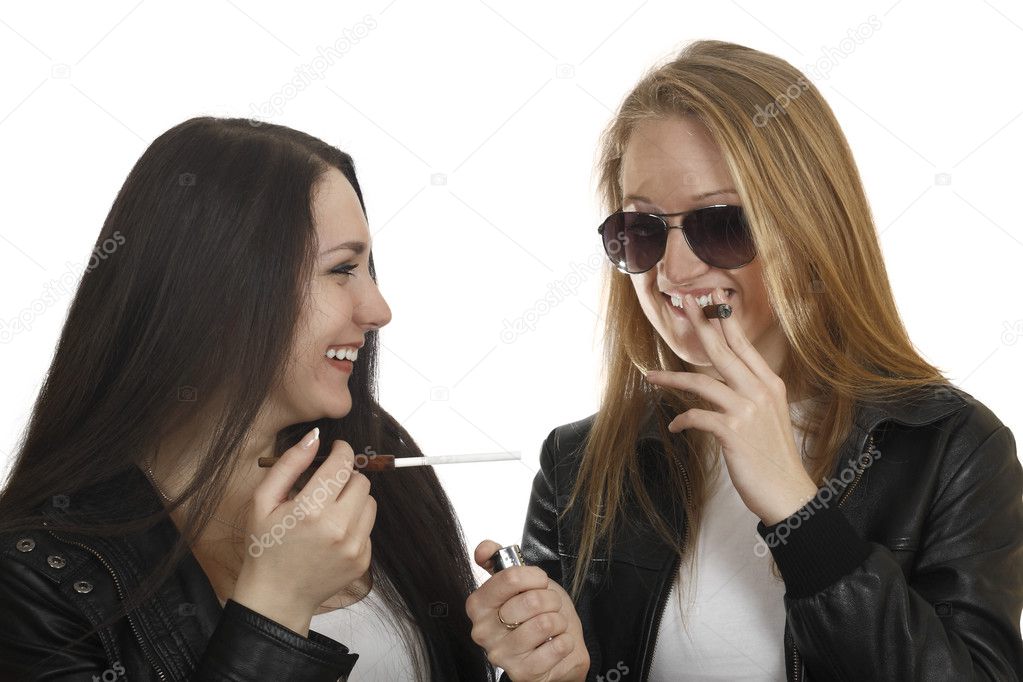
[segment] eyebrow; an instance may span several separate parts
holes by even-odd
[[[699,201],[712,196],[727,194],[738,194],[736,190],[732,189],[719,189],[702,193],[691,197],[691,201]],[[647,197],[639,195],[628,195],[624,197],[624,201],[641,201],[653,205],[657,204]]]
[[[321,257],[336,251],[347,249],[352,251],[357,255],[362,253],[366,247],[366,243],[359,241],[349,241],[333,247],[324,251],[320,255]]]

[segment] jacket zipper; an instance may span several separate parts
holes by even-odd
[[[791,641],[792,659],[792,674],[790,679],[794,682],[799,682],[802,678],[802,666],[797,648],[793,639],[786,630],[786,637]]]
[[[838,507],[842,507],[846,499],[851,493],[858,483],[866,467],[860,467],[858,460],[856,465],[857,469],[856,474],[854,479],[843,493],[838,503]],[[865,449],[862,454],[868,454],[874,450],[874,437],[872,432],[868,434],[868,441]]]
[[[48,528],[47,532],[52,536],[60,541],[78,546],[94,555],[107,569],[114,581],[119,596],[123,603],[125,599],[125,594],[116,573],[102,555],[90,547],[76,541],[61,537]],[[126,614],[132,630],[146,658],[152,667],[157,673],[160,680],[167,680],[166,675],[150,656],[147,648],[139,633],[134,620],[130,613]]]
[[[803,668],[800,657],[793,638],[791,639],[792,659],[793,663],[792,670],[792,678],[793,682],[800,682],[803,678]],[[865,466],[861,467],[857,460],[856,467],[856,474],[853,480],[842,493],[837,505],[840,509],[853,490],[857,485],[865,470]],[[874,446],[874,437],[872,431],[868,435],[868,442],[864,454],[872,453]]]
[[[671,591],[669,587],[665,592],[655,613],[655,617],[650,636],[653,640],[647,660],[644,665],[640,682],[647,682],[649,674],[649,666],[652,664],[657,643],[657,632]],[[684,557],[689,537],[688,516],[683,515],[683,532],[682,555]],[[685,466],[680,464],[680,470],[683,476],[687,496],[686,500],[691,500],[691,485]],[[674,581],[674,575],[681,563],[681,557],[676,557],[673,561],[671,570],[668,574],[670,579]]]

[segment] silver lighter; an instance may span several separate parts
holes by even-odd
[[[498,549],[490,558],[493,565],[492,575],[507,567],[524,565],[524,561],[522,555],[519,545],[514,544],[509,546]]]

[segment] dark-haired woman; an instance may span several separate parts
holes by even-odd
[[[119,245],[81,281],[0,503],[0,679],[299,680],[489,680],[493,670],[473,642],[462,604],[475,585],[458,523],[435,475],[428,466],[363,475],[359,462],[376,454],[421,455],[411,437],[375,400],[377,332],[391,317],[377,284],[362,196],[350,157],[322,141],[289,128],[237,119],[195,118],[164,132],[138,160],[114,203],[97,241]],[[259,467],[258,458],[279,456],[272,468]]]
[[[986,405],[953,385],[915,350],[897,313],[871,214],[849,147],[827,103],[801,72],[777,57],[730,43],[700,40],[646,75],[626,97],[605,134],[599,181],[609,216],[598,229],[608,255],[604,392],[598,413],[553,430],[543,447],[521,547],[530,566],[501,570],[469,598],[474,637],[515,682],[595,681],[840,680],[1018,680],[1023,674],[1023,476],[1012,432]],[[589,655],[589,671],[565,671],[563,661],[526,641],[542,611],[546,577],[571,591]],[[476,550],[480,562],[495,548],[489,541]],[[731,316],[706,318],[724,304]]]

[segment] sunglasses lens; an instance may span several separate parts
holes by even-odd
[[[655,265],[664,254],[666,242],[666,231],[664,223],[654,215],[630,212],[617,212],[606,219],[602,226],[602,235],[605,251],[612,262],[619,268],[630,273],[639,273],[647,271]]]
[[[684,224],[686,237],[696,256],[713,267],[725,269],[735,269],[748,263],[755,257],[755,247],[747,224],[741,208],[737,206],[717,206],[696,210],[688,216]]]

